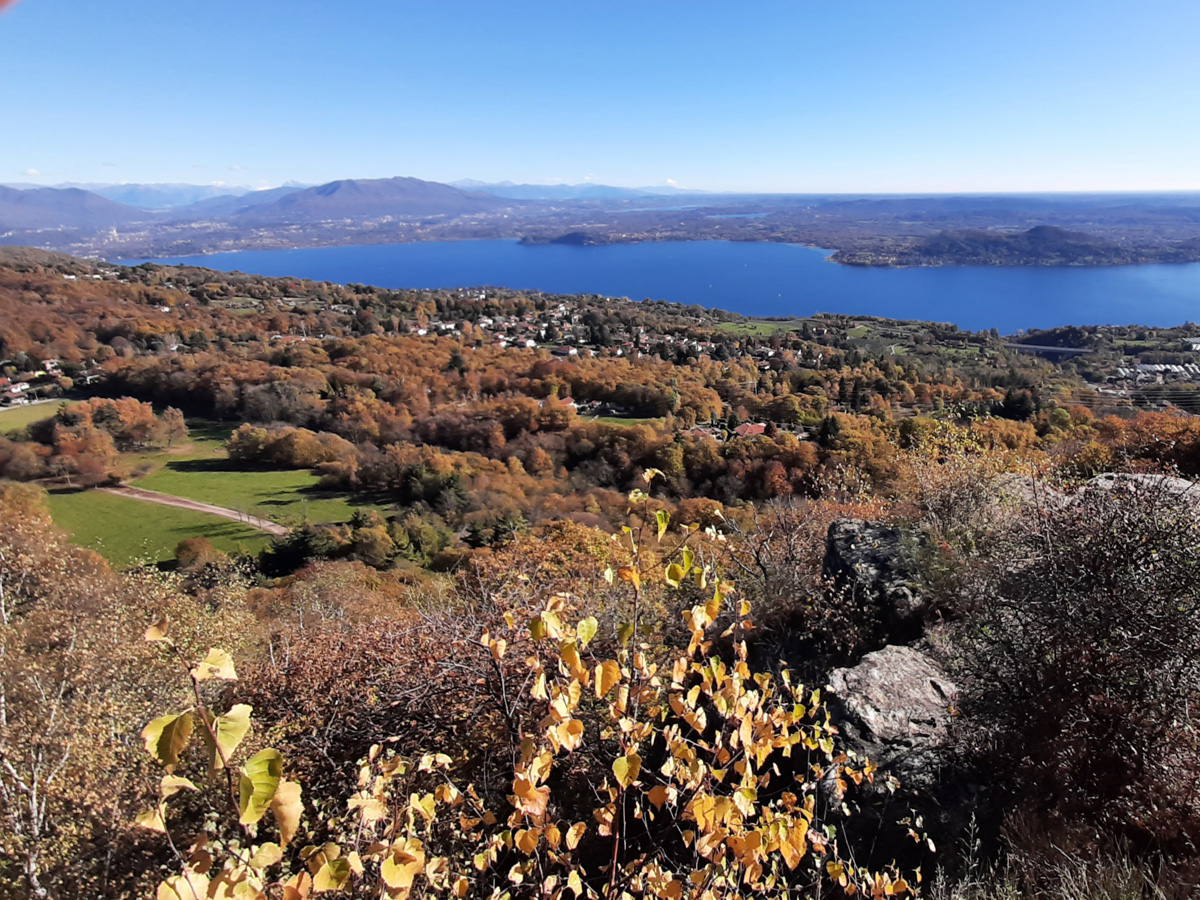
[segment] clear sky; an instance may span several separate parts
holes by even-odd
[[[719,190],[879,192],[1200,189],[1200,2],[1190,0],[1091,0],[742,2],[453,0],[107,0],[0,0],[0,182],[220,182],[255,185],[406,175],[441,181],[461,179],[679,186]]]

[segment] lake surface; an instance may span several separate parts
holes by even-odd
[[[586,293],[665,300],[725,309],[752,316],[806,316],[820,311],[951,322],[972,330],[996,327],[1003,333],[1068,324],[1138,324],[1165,326],[1200,320],[1200,264],[1081,268],[1019,267],[962,267],[870,269],[841,266],[828,261],[829,251],[786,244],[735,242],[690,242],[623,244],[592,247],[524,246],[514,241],[466,241],[237,252],[174,258],[165,261],[272,276],[292,276],[343,283],[361,283],[394,288],[439,288],[492,285],[567,294]]]

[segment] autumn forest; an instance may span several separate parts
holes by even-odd
[[[1104,387],[1097,356],[1068,351],[1133,343],[1156,360],[1186,355],[1195,325],[1153,333],[1055,331],[1016,341],[947,325],[831,315],[772,321],[679,304],[498,289],[394,290],[150,264],[129,267],[6,247],[0,270],[0,897],[268,897],[713,898],[794,896],[1071,897],[1079,885],[1113,881],[1112,896],[1187,896],[1200,878],[1200,736],[1188,710],[1200,695],[1199,517],[1189,481],[1200,475],[1200,427],[1187,386]]]

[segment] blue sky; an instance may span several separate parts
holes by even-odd
[[[945,2],[677,2],[673,0],[407,3],[391,0],[20,0],[0,14],[0,181],[219,182],[260,186],[360,177],[582,182],[756,191],[928,192],[943,191],[1200,189],[1200,3],[1184,0]]]

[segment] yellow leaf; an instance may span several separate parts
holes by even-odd
[[[459,898],[465,898],[469,892],[470,888],[470,882],[466,877],[460,876],[454,883],[452,889],[455,896]]]
[[[517,831],[514,836],[514,842],[516,847],[527,856],[532,855],[538,845],[540,838],[540,829],[530,829],[526,830],[522,829]]]
[[[503,639],[491,639],[488,644],[489,649],[494,660],[498,661],[502,659],[507,647],[507,641]]]
[[[178,763],[179,755],[187,745],[193,730],[194,724],[191,714],[161,716],[148,724],[141,733],[147,752],[162,764],[171,769]]]
[[[577,846],[585,833],[587,828],[586,823],[580,822],[571,826],[568,830],[566,838],[566,844],[569,850],[574,850]]]
[[[805,818],[798,817],[789,826],[784,844],[788,845],[791,849],[793,857],[797,863],[804,857],[808,849],[807,837],[808,823]],[[795,864],[789,862],[789,868],[795,868]]]
[[[660,810],[668,798],[668,789],[662,785],[657,785],[648,792],[648,798],[653,805]]]
[[[259,846],[255,849],[250,861],[251,867],[258,869],[264,869],[276,864],[282,860],[283,855],[281,847],[277,844],[273,842],[268,842]]]
[[[413,793],[410,799],[409,807],[428,821],[432,821],[436,813],[436,799],[432,793],[428,793],[421,795]]]
[[[658,532],[657,535],[660,541],[668,529],[670,516],[666,511],[660,509],[655,512]]]
[[[586,670],[583,669],[582,662],[578,650],[578,646],[574,640],[566,640],[561,643],[559,649],[563,660],[572,674],[579,678],[585,678],[583,674]]]
[[[545,786],[537,787],[525,778],[517,777],[514,781],[514,793],[518,800],[517,806],[521,812],[534,817],[545,815],[550,795],[550,788]]]
[[[584,725],[580,720],[570,719],[556,727],[555,735],[563,748],[569,752],[577,749],[581,742],[584,732]]]
[[[197,791],[197,787],[187,778],[171,775],[166,775],[161,780],[160,788],[161,796],[165,799],[182,790]]]
[[[612,765],[613,772],[622,788],[628,788],[637,778],[640,772],[641,758],[635,753],[631,753],[623,757],[618,758]]]
[[[171,876],[159,885],[156,896],[158,900],[205,900],[208,894],[209,880],[206,876],[189,872],[187,876],[181,875]]]
[[[278,750],[268,748],[260,751],[245,763],[239,779],[239,802],[240,824],[249,825],[258,822],[269,808],[281,780],[283,760]]]
[[[425,865],[425,853],[422,844],[417,840],[409,839],[402,845],[393,845],[393,853],[385,859],[381,866],[380,874],[388,888],[393,892],[405,891],[411,887],[416,876],[420,874]]]
[[[559,639],[563,632],[563,627],[560,619],[556,612],[549,608],[540,615],[545,626],[547,637],[555,640]],[[555,599],[561,600],[561,595],[557,595]]]
[[[250,730],[250,716],[253,708],[245,704],[237,704],[230,709],[228,713],[210,720],[208,728],[201,730],[201,736],[209,750],[209,766],[212,771],[221,769]],[[216,735],[215,744],[209,729]]]
[[[388,808],[384,801],[376,797],[362,796],[354,796],[348,802],[349,811],[358,811],[363,822],[368,824],[378,821],[388,815]]]
[[[337,859],[329,859],[318,869],[313,878],[313,893],[341,890],[349,881],[351,874],[351,867],[347,860],[339,858]]]
[[[664,477],[662,471],[656,468],[649,468],[644,471],[643,476],[644,481],[648,484],[652,481],[654,477]]]
[[[305,900],[312,893],[312,878],[309,872],[302,870],[286,882],[283,887],[283,900]]]
[[[621,679],[620,667],[616,661],[609,660],[596,667],[595,674],[595,694],[598,699],[603,699],[609,692]]]
[[[303,812],[303,802],[301,796],[302,791],[299,783],[283,780],[279,784],[272,799],[271,808],[280,832],[280,842],[285,848],[298,831],[300,819]]]
[[[576,898],[580,897],[584,893],[584,889],[578,871],[573,869],[570,873],[568,877],[567,887],[571,890]]]
[[[192,677],[199,682],[213,678],[219,678],[229,680],[237,680],[232,658],[228,652],[217,648],[210,648],[208,655],[191,670]]]
[[[751,788],[742,788],[735,792],[733,796],[733,800],[735,805],[742,814],[748,818],[754,815],[757,799],[757,791]]]
[[[146,630],[144,637],[146,641],[154,642],[167,640],[168,624],[168,619],[164,616]]]
[[[636,589],[642,587],[642,576],[637,574],[637,570],[630,565],[623,565],[617,573],[617,577],[624,581],[628,581]]]
[[[665,579],[668,584],[673,587],[679,587],[685,575],[684,569],[678,564],[672,563],[666,568],[665,575]]]
[[[151,810],[143,812],[136,817],[135,824],[138,826],[162,833],[166,833],[166,828],[161,805]]]
[[[631,529],[627,526],[622,526],[622,532],[618,535],[614,536],[623,547],[631,553],[636,552],[636,543]]]
[[[576,627],[576,632],[580,648],[585,649],[590,641],[598,631],[598,621],[593,617],[589,617],[580,621]]]

